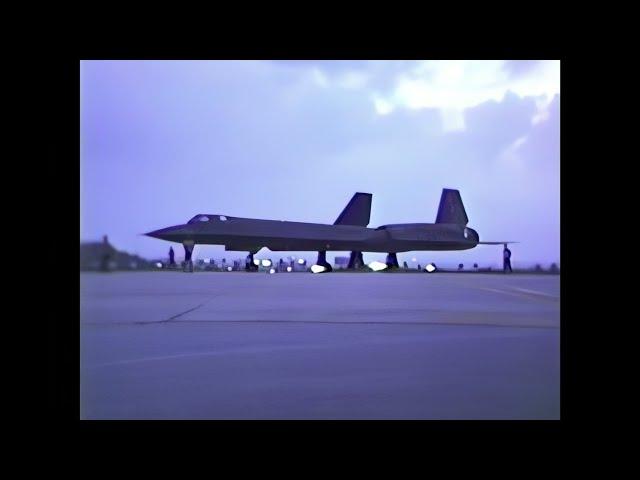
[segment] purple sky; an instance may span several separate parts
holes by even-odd
[[[86,61],[81,63],[81,241],[99,239],[106,233],[116,248],[151,258],[165,257],[171,244],[182,259],[182,247],[137,234],[186,221],[198,213],[216,213],[234,216],[326,223],[332,223],[355,191],[374,193],[370,227],[388,223],[434,222],[442,187],[459,189],[472,226],[483,240],[519,240],[512,248],[514,265],[560,262],[559,61]],[[416,257],[421,263],[497,265],[501,257],[501,247],[481,246],[465,252],[412,252],[398,255],[400,262]],[[225,252],[222,246],[197,246],[194,257],[245,258],[246,252]],[[263,250],[257,257],[277,259],[288,254]],[[365,261],[384,260],[384,254],[365,254]],[[316,259],[310,251],[305,258]]]

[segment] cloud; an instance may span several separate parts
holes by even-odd
[[[514,61],[505,61],[503,65],[503,69],[508,72],[511,77],[516,77],[529,74],[535,71],[543,62],[539,60],[516,60]]]
[[[373,100],[376,112],[380,115],[386,115],[392,112],[394,108],[393,103],[383,98],[378,95],[373,95]]]
[[[398,76],[392,87],[385,92],[376,92],[375,99],[377,105],[384,104],[384,115],[397,108],[419,109],[428,108],[440,109],[443,119],[443,125],[446,131],[465,129],[464,111],[490,100],[499,101],[509,92],[525,97],[533,96],[537,98],[537,109],[531,119],[532,123],[538,123],[547,119],[547,110],[549,103],[555,94],[559,93],[560,83],[560,61],[549,61],[521,64],[517,62],[491,61],[418,61],[409,69]]]
[[[365,87],[367,84],[369,76],[363,72],[355,71],[346,71],[330,75],[326,74],[322,69],[315,66],[311,68],[311,74],[313,82],[318,86],[322,88],[336,87],[343,89],[359,89]]]
[[[280,67],[309,72],[316,86],[323,88],[367,89],[374,111],[380,115],[387,115],[398,109],[415,109],[434,108],[439,110],[445,131],[463,130],[465,126],[464,111],[490,100],[499,101],[509,92],[514,93],[521,97],[536,97],[537,110],[530,119],[533,125],[548,119],[547,109],[552,99],[560,90],[560,61],[524,60],[480,60],[464,61],[460,60],[392,61],[285,61],[274,62]]]
[[[507,164],[512,166],[521,162],[523,158],[518,154],[521,148],[527,141],[527,135],[519,137],[506,147],[499,156],[500,160]]]

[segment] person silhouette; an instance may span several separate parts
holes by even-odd
[[[173,248],[171,247],[170,246],[169,255],[169,264],[171,265],[175,265],[174,254]]]
[[[511,260],[510,262],[511,255],[511,251],[508,249],[507,244],[504,244],[503,257],[503,270],[505,274],[507,271],[507,268],[512,274]]]

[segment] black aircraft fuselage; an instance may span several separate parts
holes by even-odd
[[[225,250],[257,252],[264,246],[273,251],[333,251],[400,252],[424,250],[462,250],[474,248],[480,240],[476,231],[463,225],[451,223],[425,223],[386,225],[374,229],[361,226],[347,225],[335,225],[256,219],[206,214],[196,216],[186,224],[174,226],[148,233],[149,236],[169,241],[181,243],[216,245],[225,245]]]
[[[190,253],[195,244],[224,245],[226,250],[247,251],[252,254],[265,247],[273,251],[351,251],[355,253],[368,252],[387,252],[392,253],[425,250],[462,250],[474,248],[480,240],[476,231],[466,226],[468,219],[458,190],[443,189],[435,223],[390,224],[375,228],[367,228],[370,217],[372,194],[356,192],[333,225],[323,224],[244,218],[217,214],[198,214],[186,223],[150,232],[145,235],[169,241],[182,243]]]

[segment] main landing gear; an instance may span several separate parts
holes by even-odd
[[[260,268],[254,262],[254,252],[249,252],[249,253],[246,259],[245,266],[245,271],[256,271]]]
[[[388,253],[386,260],[386,264],[388,268],[399,268],[399,264],[397,258],[397,254],[395,253]]]
[[[350,253],[350,257],[348,265],[348,269],[354,270],[362,268],[364,265],[363,255],[362,252],[353,251]]]
[[[332,269],[331,265],[327,262],[326,257],[326,251],[319,251],[318,254],[318,258],[316,264],[325,268],[325,272],[330,272],[333,270]]]

